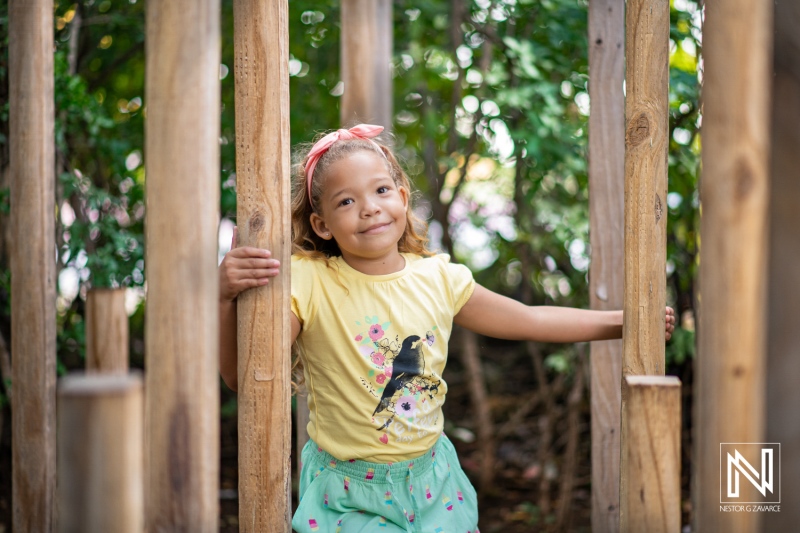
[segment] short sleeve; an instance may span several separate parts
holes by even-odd
[[[311,296],[314,294],[314,286],[317,282],[317,278],[314,266],[315,261],[296,256],[292,256],[291,261],[291,309],[303,327],[308,321],[313,319],[315,306]]]
[[[475,286],[475,282],[471,271],[466,265],[451,263],[449,256],[443,254],[443,258],[446,262],[446,273],[453,300],[453,314],[456,315],[472,296]]]

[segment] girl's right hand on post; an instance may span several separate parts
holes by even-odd
[[[231,249],[225,256],[219,267],[219,289],[221,301],[232,301],[245,289],[266,285],[270,278],[278,275],[280,264],[278,260],[271,258],[271,251],[252,247],[236,247],[237,235],[237,230],[234,226]]]

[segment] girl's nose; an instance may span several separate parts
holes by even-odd
[[[371,199],[368,199],[364,204],[362,212],[364,215],[369,216],[376,214],[380,212],[380,208],[379,203]]]

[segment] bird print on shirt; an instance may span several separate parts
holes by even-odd
[[[440,380],[434,383],[423,377],[425,370],[425,358],[422,346],[429,345],[428,338],[423,338],[417,335],[411,335],[404,339],[398,353],[392,363],[392,375],[384,390],[373,415],[377,415],[384,411],[388,411],[392,414],[381,427],[377,428],[378,431],[388,428],[396,416],[395,403],[395,395],[402,394],[405,389],[415,386],[420,390],[426,391],[431,399],[438,391]]]
[[[410,382],[416,377],[423,374],[425,367],[424,355],[421,348],[422,340],[418,335],[413,335],[404,339],[398,355],[394,360],[393,365],[393,374],[389,382],[386,386],[377,407],[373,413],[375,415],[381,412],[389,407],[389,403],[393,398],[396,392],[401,391]]]
[[[411,424],[422,412],[426,413],[423,424],[427,425],[435,423],[435,418],[426,415],[430,412],[428,401],[436,401],[443,383],[434,369],[436,356],[426,350],[436,343],[439,332],[436,324],[408,336],[401,341],[402,336],[389,333],[392,322],[379,319],[377,315],[372,316],[367,315],[363,323],[357,320],[355,324],[360,327],[353,337],[370,370],[366,376],[361,376],[360,381],[370,395],[379,400],[371,415],[372,421],[380,426],[377,431],[386,430],[398,417]],[[384,431],[379,440],[385,445],[388,441],[388,434]],[[421,433],[428,433],[420,426]],[[366,332],[361,328],[368,327]]]

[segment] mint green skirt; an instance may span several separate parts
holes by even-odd
[[[328,533],[479,533],[476,492],[461,467],[452,444],[443,434],[433,448],[424,455],[409,461],[387,464],[373,463],[357,460],[339,461],[310,441],[304,447],[301,457],[302,465],[299,491],[300,501],[292,522],[293,528],[299,533],[313,532]]]

